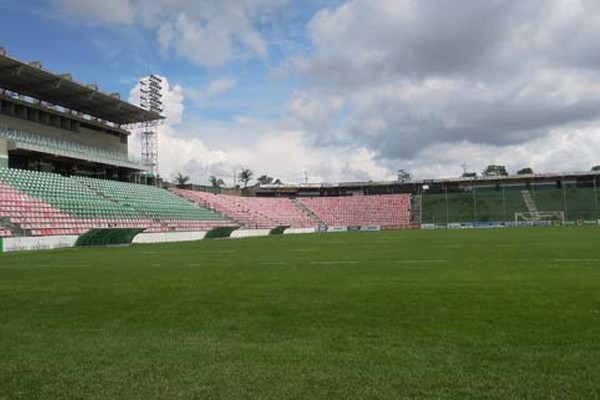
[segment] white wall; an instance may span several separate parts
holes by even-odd
[[[63,248],[74,247],[74,246],[79,236],[73,235],[68,236],[56,236],[34,237],[25,237],[7,238],[3,239],[3,252],[21,251],[44,250]]]
[[[270,229],[258,229],[254,230],[237,230],[233,232],[230,236],[230,238],[244,238],[249,237],[268,236],[270,233]]]
[[[284,234],[300,234],[315,233],[315,228],[289,228],[284,231]]]
[[[205,238],[206,232],[165,232],[161,233],[141,233],[135,236],[132,243],[137,244],[160,243],[183,242],[201,240]]]

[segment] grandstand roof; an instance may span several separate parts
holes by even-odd
[[[6,55],[4,50],[0,48],[0,87],[16,93],[54,104],[111,122],[122,125],[153,121],[165,118],[158,114],[144,109],[122,100],[118,94],[110,94],[99,91],[95,84],[87,85],[73,80],[69,74],[56,74],[42,68],[40,62],[24,62]]]

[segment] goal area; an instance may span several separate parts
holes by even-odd
[[[564,224],[564,211],[547,211],[543,212],[515,212],[515,223],[524,222],[535,222],[546,221],[556,223]]]

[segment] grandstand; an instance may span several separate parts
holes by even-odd
[[[308,209],[312,211],[325,224],[331,226],[348,226],[377,225],[388,228],[399,228],[409,226],[411,219],[411,206],[410,195],[374,195],[372,196],[317,197],[313,198],[303,198],[299,201]]]
[[[6,167],[59,173],[63,175],[73,174],[129,181],[138,181],[144,170],[137,162],[129,159],[128,146],[131,127],[141,124],[147,124],[163,119],[161,115],[146,110],[121,100],[118,94],[108,94],[101,91],[93,84],[83,84],[73,79],[70,74],[56,74],[44,69],[39,62],[28,63],[11,57],[4,51],[0,51],[0,167]]]
[[[197,192],[189,190],[173,189],[174,193],[204,206],[215,210],[239,222],[243,227],[258,229],[274,228],[278,226],[288,226],[296,228],[303,228],[318,225],[318,221],[311,219],[308,213],[297,207],[291,199],[283,198],[269,198],[247,197],[215,194],[203,192]]]
[[[10,222],[13,231],[31,236],[81,234],[93,228],[140,228],[149,232],[172,231],[206,230],[221,226],[232,226],[233,222],[219,214],[188,202],[162,189],[149,186],[79,177],[66,178],[56,174],[13,169],[0,169],[0,217]]]
[[[389,229],[414,227],[421,223],[439,225],[466,223],[513,221],[521,214],[535,221],[550,215],[560,215],[563,220],[600,220],[600,212],[597,188],[599,172],[411,181],[283,185],[261,185],[239,196],[227,195],[175,188],[170,191],[158,187],[138,184],[144,175],[142,167],[127,154],[131,127],[152,124],[164,117],[123,101],[117,95],[104,93],[95,86],[79,83],[68,74],[56,74],[46,70],[37,62],[27,63],[8,56],[5,51],[0,51],[0,237],[21,236],[79,235],[96,228],[134,228],[152,232],[183,231],[206,231],[214,228],[240,226],[249,229],[271,229],[276,227],[315,228],[320,226],[347,227],[374,225]]]
[[[151,186],[88,178],[84,177],[76,177],[76,181],[107,198],[117,203],[134,209],[141,214],[147,217],[160,222],[173,230],[203,230],[219,226],[227,226],[232,225],[232,221],[215,212],[191,203],[165,190]]]

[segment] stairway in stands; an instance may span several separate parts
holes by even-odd
[[[321,226],[327,225],[324,221],[319,218],[315,213],[303,204],[297,199],[293,199],[293,203],[315,223],[316,225]]]
[[[0,237],[5,236],[9,236],[6,233],[10,232],[10,236],[18,236],[24,236],[28,234],[27,230],[22,228],[20,224],[12,222],[9,217],[0,217],[0,232],[5,232],[4,236],[0,233]]]
[[[527,209],[534,217],[538,217],[538,210],[534,199],[531,194],[532,193],[528,190],[522,190],[521,193],[523,199]]]
[[[416,225],[420,225],[422,222],[422,195],[413,195],[411,199],[411,224]]]

